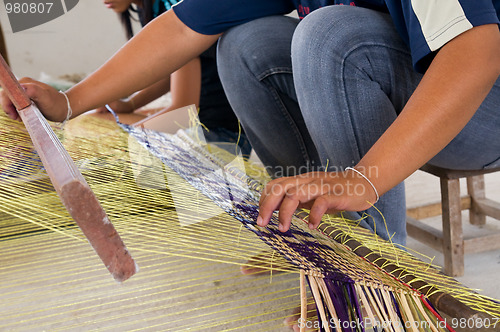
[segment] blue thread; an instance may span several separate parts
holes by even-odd
[[[119,118],[114,110],[107,104],[105,106],[108,111],[113,115],[117,123],[120,124]]]

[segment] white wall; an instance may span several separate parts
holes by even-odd
[[[0,6],[0,21],[5,37],[10,64],[17,77],[30,76],[34,78],[39,78],[41,72],[45,72],[54,78],[66,74],[88,74],[96,69],[125,43],[125,36],[117,15],[112,11],[104,6],[102,0],[81,0],[75,7],[64,15],[42,25],[21,32],[13,33],[2,2]]]

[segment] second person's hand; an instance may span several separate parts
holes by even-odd
[[[126,100],[119,100],[109,103],[108,105],[114,112],[119,113],[132,113],[135,109],[133,103],[130,98]],[[107,106],[103,106],[98,108],[95,110],[99,113],[105,113],[109,110],[105,107]]]

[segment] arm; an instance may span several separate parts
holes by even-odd
[[[176,71],[167,78],[163,79],[148,87],[134,94],[125,101],[120,100],[111,103],[110,105],[113,110],[119,113],[130,113],[144,106],[162,96],[170,91],[172,94],[172,104],[161,113],[166,112],[185,106],[193,104],[198,106],[200,97],[201,87],[201,68],[200,59],[197,57]],[[107,112],[105,106],[97,109],[102,112]]]
[[[73,117],[115,100],[122,98],[151,85],[167,76],[200,54],[215,42],[220,35],[202,35],[190,29],[179,20],[173,11],[168,11],[151,22],[126,44],[110,59],[96,71],[84,80],[67,91],[73,111]],[[55,90],[45,85],[24,80],[26,90],[28,94],[37,104],[40,109],[49,120],[61,121],[65,118],[67,109],[65,98]],[[17,118],[17,115],[4,95],[1,102],[6,112],[13,118]]]
[[[170,77],[167,77],[144,89],[134,94],[125,100],[122,99],[109,103],[109,105],[115,112],[120,113],[130,113],[144,106],[162,96],[170,91]],[[108,112],[107,108],[103,106],[99,108],[98,107],[97,111],[103,113]]]
[[[172,88],[171,86],[172,104],[167,110],[167,111],[194,104],[197,108],[199,106],[201,89],[201,67],[200,58],[197,57],[172,74],[171,77]]]
[[[361,170],[376,169],[378,174],[367,174],[381,195],[405,179],[440,151],[456,136],[472,117],[490,90],[500,73],[500,33],[497,25],[485,25],[473,28],[455,38],[441,48],[415,91],[400,115],[355,167]],[[263,193],[258,221],[259,225],[267,225],[273,210],[280,209],[280,229],[285,230],[289,228],[291,215],[299,207],[311,208],[310,227],[317,227],[323,214],[342,210],[359,211],[369,208],[377,196],[366,180],[358,176],[351,170],[340,174],[311,173],[293,178],[280,179],[270,182]],[[340,196],[330,190],[335,184],[340,184],[345,188],[356,185],[366,186],[363,195],[347,195],[347,189]]]
[[[364,167],[372,164],[380,169],[379,177],[372,180],[381,195],[410,175],[444,148],[466,125],[478,109],[500,74],[500,34],[497,24],[476,27],[455,38],[443,47],[436,56],[428,70],[402,112],[394,123],[363,158],[358,165]]]
[[[199,57],[197,57],[176,71],[167,79],[161,81],[137,93],[129,99],[135,107],[131,107],[131,111],[139,108],[160,97],[169,91],[171,92],[172,102],[170,106],[154,114],[154,116],[193,104],[197,106],[199,105],[201,86],[201,66]],[[168,86],[164,83],[161,85],[159,84],[163,82],[168,82]]]
[[[193,104],[198,107],[200,98],[201,86],[201,65],[199,57],[194,59],[171,75],[172,87],[171,91],[172,93],[172,102],[170,106],[159,111],[139,121],[134,123],[134,126],[144,127],[145,123],[150,121],[164,114]]]

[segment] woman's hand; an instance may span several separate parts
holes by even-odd
[[[266,226],[275,210],[279,210],[279,230],[284,232],[289,229],[293,213],[299,208],[310,209],[309,228],[313,229],[317,227],[325,213],[333,213],[346,210],[351,211],[361,211],[370,208],[378,197],[368,181],[355,172],[351,170],[342,172],[313,172],[291,177],[286,177],[273,180],[266,185],[259,202],[260,210],[256,223],[260,226]],[[370,173],[365,175],[370,177]]]
[[[119,100],[112,102],[108,104],[111,109],[115,112],[118,113],[131,113],[135,111],[134,105],[130,98],[126,100]],[[100,107],[95,110],[100,113],[104,113],[108,112],[108,109],[104,106]]]
[[[36,104],[39,109],[48,120],[61,122],[66,119],[68,108],[66,99],[63,94],[58,92],[56,89],[46,84],[34,80],[30,78],[23,78],[19,81],[29,97]],[[2,91],[0,95],[0,103],[2,108],[11,119],[20,120],[19,115],[15,107],[8,97],[5,91]]]

